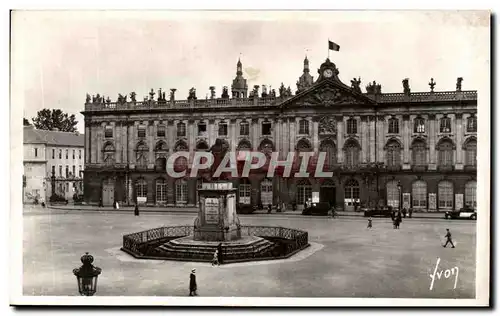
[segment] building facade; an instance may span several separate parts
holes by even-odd
[[[76,133],[72,133],[56,131],[40,130],[36,129],[32,126],[26,126],[24,129],[24,155],[23,159],[24,167],[23,203],[33,203],[35,199],[48,201],[52,193],[52,183],[54,182],[55,194],[70,201],[73,199],[74,193],[83,194],[84,146],[84,135]]]
[[[327,152],[326,171],[334,172],[331,178],[284,178],[277,176],[267,179],[265,170],[250,177],[232,179],[239,192],[238,202],[246,204],[295,203],[300,206],[317,191],[321,201],[326,201],[345,209],[350,209],[356,204],[367,205],[386,204],[394,206],[402,205],[422,211],[441,211],[476,205],[477,91],[462,91],[462,78],[457,78],[456,91],[434,91],[435,82],[431,79],[429,92],[411,92],[408,78],[403,80],[403,93],[382,93],[382,86],[374,81],[365,86],[366,92],[362,92],[360,79],[352,79],[350,87],[339,80],[337,66],[328,59],[319,67],[316,81],[310,73],[309,62],[306,57],[295,94],[282,84],[277,93],[264,86],[254,86],[250,92],[239,60],[231,91],[225,86],[220,97],[215,97],[215,88],[210,86],[210,98],[197,99],[195,88],[191,89],[187,100],[175,99],[176,89],[171,89],[169,99],[160,89],[157,94],[153,91],[142,101],[137,101],[134,91],[128,96],[119,95],[116,103],[99,95],[93,96],[87,95],[84,114],[85,118],[85,200],[96,205],[100,200],[109,205],[115,200],[131,204],[138,201],[151,205],[180,206],[193,206],[198,204],[197,189],[206,178],[202,177],[178,179],[170,178],[165,171],[165,160],[176,151],[208,151],[218,140],[234,151],[252,150],[267,153],[275,151],[280,153],[280,159],[285,160],[288,152]]]

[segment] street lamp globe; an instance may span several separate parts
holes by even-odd
[[[101,268],[96,267],[91,264],[94,260],[93,256],[87,252],[80,258],[83,265],[79,268],[74,269],[73,272],[77,279],[79,293],[83,296],[92,296],[96,293],[97,281],[98,276],[101,272]]]

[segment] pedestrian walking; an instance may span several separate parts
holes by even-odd
[[[445,247],[445,249],[449,242],[450,244],[451,242],[452,248],[456,248],[455,247],[453,243],[451,234],[449,230],[450,229],[446,229],[447,232],[445,236],[446,240],[445,246],[444,244],[443,247]]]
[[[409,213],[408,211],[409,217],[410,218],[412,218],[413,209],[411,208],[409,208]]]
[[[189,288],[190,292],[189,296],[197,296],[197,291],[196,274],[195,276],[196,269],[192,269],[190,276],[190,283]]]
[[[213,256],[212,262],[212,266],[216,265],[218,266],[219,264],[218,257],[219,259],[218,250],[216,249]]]
[[[372,228],[372,220],[371,216],[368,220],[368,224],[367,228]]]
[[[136,202],[134,210],[134,214],[135,216],[139,216],[139,208],[137,203]]]
[[[403,208],[402,212],[403,216],[403,218],[406,218],[407,211],[406,208]]]
[[[119,210],[119,204],[116,200],[116,209]]]
[[[103,203],[102,198],[100,198],[98,207],[103,207]]]

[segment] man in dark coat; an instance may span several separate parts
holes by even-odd
[[[134,214],[135,216],[139,216],[139,210],[137,202],[135,205]]]
[[[409,213],[409,218],[412,218],[413,209],[411,208],[409,208],[408,215]]]
[[[219,243],[218,248],[217,246],[218,254],[218,260],[219,264],[222,264],[223,262],[222,247],[222,243]]]
[[[445,238],[447,239],[445,245],[442,246],[445,247],[449,244],[447,243],[451,243],[452,247],[452,248],[456,248],[455,247],[453,243],[451,234],[449,230],[450,229],[446,229],[447,233],[446,232]]]
[[[196,294],[197,289],[196,278],[195,273],[196,269],[192,269],[190,276],[190,284],[189,286],[190,292],[189,296],[197,296],[197,292]]]

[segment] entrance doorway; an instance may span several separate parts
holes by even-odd
[[[348,180],[345,184],[345,191],[344,202],[345,210],[347,211],[351,211],[358,210],[356,206],[359,206],[360,199],[360,190],[359,183],[354,179],[350,179],[352,180]]]
[[[331,206],[334,207],[336,206],[336,190],[335,185],[331,180],[327,180],[321,185],[320,190],[320,202],[326,202],[330,203]]]
[[[102,190],[102,200],[103,206],[110,206],[113,204],[114,200],[114,180],[111,178],[107,178],[109,179],[104,180]]]

